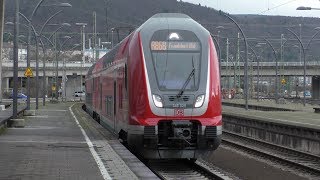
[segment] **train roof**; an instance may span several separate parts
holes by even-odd
[[[194,20],[189,16],[185,14],[179,13],[158,13],[149,18],[148,20],[135,30],[135,32],[141,32],[141,36],[149,40],[153,33],[159,30],[169,29],[176,30],[185,30],[192,31],[199,35],[205,36],[206,37],[210,35],[210,33],[200,24]],[[87,74],[88,75],[90,75],[95,72],[96,69],[99,69],[98,64],[100,63],[104,64],[112,62],[115,58],[109,58],[110,54],[115,53],[116,53],[117,46],[123,42],[122,40],[118,45],[114,47],[110,52],[92,66],[89,70]]]
[[[154,15],[150,18],[191,18],[191,17],[185,14],[177,13],[159,13]]]
[[[166,29],[171,30],[175,29],[176,30],[186,30],[190,31],[197,32],[200,34],[204,34],[209,35],[211,34],[200,24],[194,20],[189,16],[185,14],[177,13],[159,13],[154,15],[138,28],[137,31],[142,33],[143,34],[152,34],[156,31],[158,30],[162,30]]]

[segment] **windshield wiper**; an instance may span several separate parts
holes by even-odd
[[[183,85],[183,87],[182,87],[177,95],[177,98],[180,98],[183,94],[186,87],[190,81],[193,76],[194,76],[195,72],[195,68],[193,66],[193,68],[187,79]]]

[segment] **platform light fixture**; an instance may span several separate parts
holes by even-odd
[[[309,7],[301,6],[295,9],[298,10],[320,10],[320,8],[315,8]]]

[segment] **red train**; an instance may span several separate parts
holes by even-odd
[[[86,108],[89,113],[104,126],[110,129],[132,148],[148,159],[169,158],[181,158],[196,159],[200,153],[215,150],[221,142],[222,124],[220,83],[218,59],[214,44],[209,32],[203,27],[187,15],[172,13],[162,13],[153,16],[118,44],[90,68],[86,77]]]

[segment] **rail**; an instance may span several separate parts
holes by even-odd
[[[320,173],[320,156],[304,152],[298,151],[294,149],[271,143],[256,139],[240,135],[239,134],[226,131],[224,131],[223,134],[222,144],[237,150],[238,151],[243,151],[253,156],[258,156],[259,159],[264,158],[270,161],[270,160],[275,161],[275,163],[286,167],[293,170],[290,171],[296,172],[297,170],[301,173],[306,173],[305,176],[310,176],[319,177]]]
[[[145,164],[161,179],[214,179],[218,180],[229,179],[233,179],[225,175],[228,173],[226,173],[219,169],[219,170],[211,168],[205,165],[204,163],[196,161],[197,162],[186,161],[188,160],[151,160]]]

